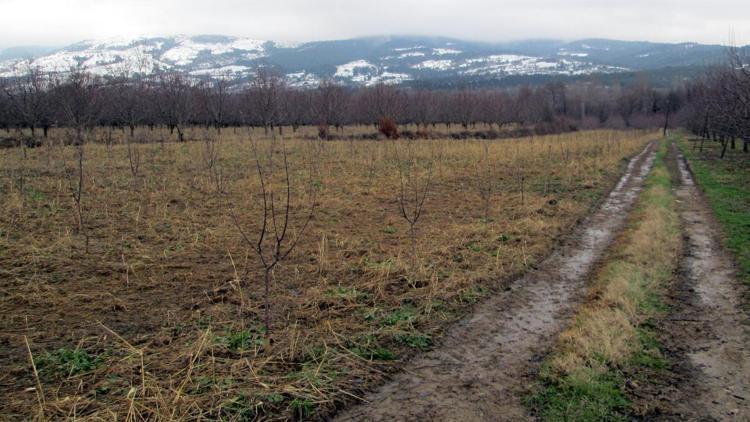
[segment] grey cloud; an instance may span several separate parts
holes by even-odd
[[[172,34],[221,34],[287,41],[304,41],[388,34],[438,35],[469,39],[495,41],[530,38],[551,38],[570,39],[590,37],[678,42],[728,43],[733,36],[735,43],[750,43],[750,6],[743,0],[621,1],[572,0],[568,1],[518,0],[495,1],[485,0],[386,0],[364,1],[322,0],[285,0],[264,1],[215,0],[211,1],[145,0],[0,0],[0,46],[27,45],[64,45],[84,39],[122,36]]]

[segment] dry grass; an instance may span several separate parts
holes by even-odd
[[[655,133],[602,131],[489,142],[490,175],[495,184],[487,216],[477,183],[477,164],[485,155],[482,141],[413,141],[415,178],[426,178],[431,167],[431,188],[417,230],[417,269],[411,268],[408,225],[399,213],[397,155],[408,147],[406,141],[346,141],[318,142],[287,138],[293,190],[293,227],[301,220],[307,194],[305,181],[312,170],[317,207],[313,222],[288,260],[276,268],[271,293],[271,343],[263,339],[262,267],[243,242],[229,215],[233,212],[249,234],[257,231],[259,221],[258,184],[248,137],[262,138],[258,131],[224,130],[212,147],[203,140],[216,135],[197,129],[187,136],[198,142],[170,143],[165,132],[138,132],[140,168],[135,178],[120,133],[110,143],[85,145],[83,219],[89,241],[87,254],[82,234],[76,231],[76,217],[67,174],[74,174],[74,147],[45,147],[22,152],[16,149],[0,151],[2,170],[0,216],[0,413],[12,419],[83,417],[91,419],[280,419],[321,417],[345,401],[351,401],[415,351],[431,347],[443,328],[482,298],[539,261],[619,176],[624,159],[640,150]],[[216,168],[207,168],[208,147],[216,149]],[[38,366],[39,386],[27,356],[32,353]],[[107,140],[107,130],[89,136]],[[261,150],[271,141],[259,139]],[[218,188],[217,173],[225,183]]]
[[[644,364],[660,364],[661,358],[651,339],[652,333],[642,328],[645,322],[659,313],[659,298],[671,280],[681,254],[682,243],[679,219],[675,208],[668,171],[659,157],[628,228],[620,237],[604,264],[593,278],[586,303],[579,309],[571,327],[561,334],[554,352],[547,358],[541,377],[548,387],[536,398],[541,402],[540,411],[544,420],[617,420],[623,418],[622,388],[618,376],[624,368]]]
[[[560,336],[559,353],[555,354],[551,362],[552,368],[563,373],[569,373],[585,366],[606,370],[606,365],[622,365],[634,353],[638,352],[637,327],[647,318],[653,315],[649,312],[644,312],[643,307],[649,300],[649,296],[657,294],[671,278],[681,247],[680,237],[676,235],[678,223],[674,210],[654,207],[648,207],[639,214],[638,228],[629,233],[623,247],[601,271],[595,281],[590,293],[591,299],[579,312],[575,324]],[[665,187],[657,186],[651,189],[649,195],[670,195]]]

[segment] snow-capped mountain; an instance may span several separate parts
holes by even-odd
[[[31,65],[45,72],[65,72],[73,67],[81,66],[98,75],[149,74],[160,71],[180,71],[198,78],[225,78],[241,80],[251,77],[259,66],[272,66],[285,76],[289,84],[296,86],[313,86],[327,78],[353,85],[394,84],[451,78],[484,80],[523,76],[576,76],[592,74],[606,74],[671,67],[705,65],[717,62],[723,53],[723,47],[690,43],[672,44],[602,40],[585,40],[570,42],[546,40],[505,43],[484,43],[432,37],[379,37],[294,44],[262,40],[214,35],[195,36],[144,37],[85,41],[30,59],[8,56],[10,49],[0,53],[0,78],[23,74]]]
[[[258,60],[267,56],[269,51],[277,48],[294,47],[262,40],[220,36],[173,36],[175,37],[128,38],[84,41],[31,60],[20,58],[11,59],[0,62],[0,76],[9,76],[24,72],[29,65],[37,67],[46,72],[63,72],[80,65],[90,72],[101,75],[140,74],[150,74],[159,70],[168,71],[177,70],[198,76],[206,75],[211,76],[225,75],[234,77],[249,73],[257,64]]]

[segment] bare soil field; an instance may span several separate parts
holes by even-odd
[[[272,140],[255,130],[193,131],[185,143],[168,142],[144,128],[129,143],[124,135],[103,130],[88,135],[90,144],[62,146],[64,131],[53,132],[53,141],[37,149],[0,149],[0,317],[0,413],[9,419],[84,417],[92,419],[180,419],[273,420],[325,418],[344,404],[362,401],[367,391],[384,382],[413,355],[439,345],[446,328],[540,263],[615,185],[629,162],[657,134],[645,131],[597,131],[510,140],[320,141],[291,137]],[[261,230],[263,207],[255,156],[267,177],[265,183],[282,203],[287,193],[283,162],[289,170],[289,237],[300,242],[274,270],[266,308],[263,267],[251,244]],[[413,225],[406,220],[425,194],[419,220]],[[270,316],[270,333],[263,328],[266,310]]]

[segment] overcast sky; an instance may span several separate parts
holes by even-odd
[[[587,37],[676,42],[728,43],[732,37],[739,44],[750,44],[750,0],[569,0],[565,1],[531,0],[249,0],[0,0],[0,47],[24,45],[44,45],[61,46],[86,39],[141,35],[216,34],[241,36],[282,41],[307,41],[390,34],[413,35],[437,35],[476,40],[498,41],[534,38],[556,38],[569,40]]]

